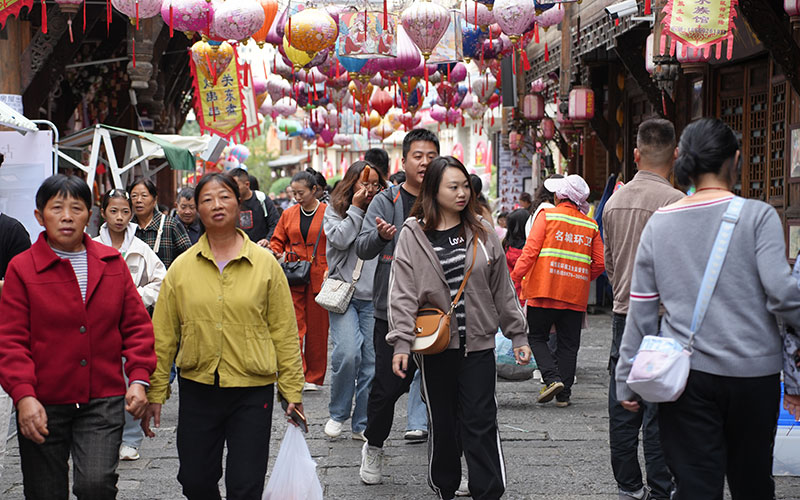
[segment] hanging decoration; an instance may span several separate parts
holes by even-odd
[[[444,35],[451,21],[450,13],[444,7],[429,0],[418,0],[403,12],[401,18],[402,24],[410,38],[419,48],[426,63]]]
[[[194,56],[189,60],[192,73],[195,99],[195,110],[201,130],[228,139],[241,131],[245,124],[243,86],[239,79],[241,69],[236,58],[236,50],[232,48],[233,57],[214,79],[202,69],[202,65],[197,64]]]
[[[194,68],[205,77],[210,80],[216,85],[219,77],[223,72],[229,66],[235,55],[235,52],[232,46],[226,42],[218,44],[214,44],[201,40],[192,45],[191,51],[191,57]]]
[[[570,91],[568,104],[569,108],[568,112],[570,120],[578,120],[583,121],[592,119],[595,114],[595,99],[593,89],[583,86],[579,86]]]
[[[462,9],[466,23],[479,26],[485,29],[491,24],[495,23],[495,18],[493,12],[487,8],[487,6],[481,3],[476,2],[473,0],[465,0]]]
[[[212,32],[224,40],[236,40],[244,43],[254,34],[259,31],[265,22],[265,12],[259,3],[249,0],[225,0],[216,4],[211,25]]]
[[[111,0],[112,6],[130,18],[138,31],[139,25],[139,20],[153,17],[160,14],[162,5],[162,0]]]
[[[292,46],[286,37],[284,37],[283,44],[281,48],[283,53],[293,66],[295,71],[298,71],[310,64],[316,54],[313,53],[309,54],[308,52],[298,49]]]
[[[3,0],[0,4],[0,29],[4,28],[6,21],[9,16],[19,16],[20,9],[27,8],[29,11],[33,6],[33,0]],[[46,24],[46,14],[42,13],[43,20],[42,29],[43,33],[47,33]],[[46,8],[43,3],[43,8]]]
[[[716,59],[722,59],[722,42],[727,42],[726,58],[731,59],[733,52],[733,36],[734,21],[738,0],[668,0],[667,4],[664,9],[664,28],[663,33],[671,37],[672,41],[669,51],[671,55],[675,54],[676,45],[678,41],[697,49],[716,49]]]
[[[79,10],[84,0],[56,0],[62,13],[67,15],[68,30],[70,38],[70,42],[74,41],[72,26],[73,17]],[[85,27],[85,19],[84,21],[84,29]]]
[[[457,63],[463,59],[463,44],[461,22],[462,20],[460,12],[453,10],[448,13],[450,21],[445,30],[445,32],[439,41],[427,62],[429,63],[442,64]]]
[[[284,29],[286,38],[291,46],[297,50],[304,51],[313,58],[316,53],[333,46],[337,39],[338,33],[338,25],[328,13],[323,10],[312,8],[307,8],[289,17]]]
[[[378,11],[359,12],[354,9],[339,14],[339,29],[340,36],[337,54],[343,56],[357,58],[394,58],[397,54],[396,24],[394,16],[389,16],[385,24],[383,20],[383,13]]]
[[[171,33],[175,30],[184,32],[190,40],[196,32],[208,32],[213,18],[213,3],[203,0],[164,0],[161,9],[161,16],[165,23],[170,27]]]
[[[257,43],[261,49],[267,41],[267,38],[277,15],[279,6],[277,0],[258,0],[258,1],[262,8],[265,16],[264,21],[260,29],[251,36]],[[206,1],[204,0],[195,0],[198,1]]]
[[[524,117],[529,120],[539,121],[544,117],[545,109],[545,105],[544,98],[538,94],[529,94],[524,97],[522,109]]]

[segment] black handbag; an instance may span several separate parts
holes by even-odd
[[[318,234],[312,253],[311,261],[300,260],[296,252],[290,251],[286,253],[284,261],[281,266],[290,286],[301,286],[310,283],[310,274],[311,266],[315,257],[321,235],[323,231],[323,227],[321,225]],[[294,260],[288,261],[290,255],[294,255]]]

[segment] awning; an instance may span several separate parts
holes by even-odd
[[[0,125],[11,128],[25,135],[28,132],[34,132],[39,130],[36,124],[3,102],[0,102]]]
[[[182,170],[195,171],[195,157],[189,150],[177,146],[168,140],[155,134],[151,134],[146,132],[129,130],[106,125],[99,125],[102,127],[132,136],[137,136],[161,147],[164,153],[164,156],[173,170]]]
[[[299,164],[308,161],[308,155],[292,155],[290,156],[284,156],[275,160],[270,161],[267,165],[271,168],[280,168],[293,165]]]

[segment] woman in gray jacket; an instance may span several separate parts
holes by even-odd
[[[362,261],[356,255],[355,240],[360,232],[367,208],[372,199],[387,183],[382,173],[365,161],[358,161],[349,167],[344,177],[333,192],[323,220],[327,243],[326,252],[329,278],[350,282],[357,276],[356,287],[352,300],[344,314],[329,312],[330,330],[333,346],[331,357],[332,372],[331,395],[329,406],[330,417],[323,430],[329,437],[338,437],[342,433],[345,421],[352,416],[351,427],[353,439],[363,440],[367,419],[367,402],[375,367],[375,353],[372,339],[374,326],[372,292],[377,259]],[[360,262],[360,274],[353,274]]]
[[[474,499],[498,499],[505,491],[505,473],[496,419],[494,345],[498,326],[512,339],[517,363],[527,364],[531,357],[524,314],[515,295],[501,244],[490,224],[480,217],[476,197],[465,167],[454,157],[438,157],[428,165],[420,194],[399,238],[390,277],[388,310],[390,330],[386,341],[394,345],[393,372],[400,377],[404,377],[414,337],[415,320],[420,309],[428,307],[449,311],[467,272],[469,276],[450,323],[450,342],[446,350],[438,354],[426,355],[415,354],[415,361],[421,370],[423,394],[427,402],[429,421],[429,484],[441,499],[453,498],[461,479],[460,457],[463,451],[468,467],[469,489]]]

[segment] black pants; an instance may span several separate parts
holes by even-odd
[[[116,472],[124,422],[124,396],[115,397],[94,399],[83,405],[48,405],[44,406],[47,416],[49,434],[41,445],[25,438],[17,428],[25,498],[36,500],[65,500],[69,498],[68,459],[72,456],[74,477],[73,492],[78,499],[116,499],[118,476]]]
[[[576,370],[577,356],[580,344],[581,327],[583,318],[583,312],[569,310],[528,307],[527,312],[529,327],[529,342],[538,367],[546,385],[558,381],[563,382],[565,389],[555,397],[560,401],[569,400]],[[557,335],[557,344],[555,358],[548,347],[550,331],[555,324]]]
[[[614,314],[612,322],[612,345],[609,363],[610,379],[608,398],[610,451],[612,469],[619,488],[627,492],[638,492],[644,485],[638,455],[639,433],[641,428],[648,485],[654,499],[669,499],[673,487],[671,474],[667,468],[661,448],[657,418],[659,405],[640,401],[641,410],[635,413],[628,411],[621,406],[616,396],[616,384],[614,374],[619,357],[619,348],[625,327],[626,315]]]
[[[408,391],[416,370],[416,364],[410,356],[405,379],[395,375],[392,370],[393,347],[388,344],[385,339],[388,332],[388,321],[375,317],[374,335],[375,365],[375,374],[371,386],[367,408],[367,425],[365,431],[365,436],[371,446],[382,447],[390,433],[393,420],[395,404],[402,395]]]
[[[429,473],[428,482],[432,489],[443,499],[452,499],[461,479],[461,458],[462,450],[467,464],[470,492],[475,500],[491,500],[500,498],[505,490],[505,469],[497,422],[497,409],[495,397],[496,371],[493,349],[472,352],[465,356],[463,350],[449,349],[439,354],[423,356],[415,356],[420,364],[423,395],[427,403],[430,426],[428,444]]]
[[[222,475],[223,446],[227,444],[227,453],[225,481],[228,500],[260,500],[263,492],[268,459],[274,395],[274,386],[224,388],[198,383],[179,377],[179,411],[177,435],[177,444],[179,463],[178,480],[183,488],[183,494],[190,500],[220,500],[218,483]]]
[[[689,374],[686,390],[676,402],[659,404],[659,423],[662,446],[667,464],[674,475],[676,484],[675,500],[723,500],[724,480],[726,476],[733,500],[767,500],[775,498],[775,487],[772,475],[773,449],[778,416],[780,395],[779,374],[760,377],[744,378],[719,376],[693,370]]]

